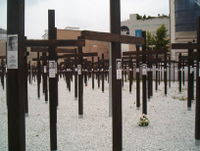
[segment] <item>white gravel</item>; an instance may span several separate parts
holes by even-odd
[[[154,92],[154,96],[148,103],[148,117],[150,121],[150,125],[147,127],[141,127],[137,126],[137,123],[141,114],[141,110],[136,110],[135,99],[135,82],[133,88],[134,92],[130,94],[128,91],[128,82],[123,89],[123,151],[156,151],[160,150],[165,151],[200,151],[200,146],[195,144],[194,134],[195,104],[193,103],[191,112],[187,110],[187,101],[181,101],[177,98],[186,97],[187,92],[185,87],[183,93],[179,94],[178,89],[178,84],[174,83],[169,91],[168,97],[164,96],[163,84],[159,86],[158,92]],[[78,119],[78,102],[74,99],[73,86],[72,88],[72,92],[68,92],[65,82],[61,79],[59,82],[59,96],[58,119],[57,128],[58,126],[58,151],[112,151],[112,121],[110,117],[108,117],[108,86],[106,83],[105,93],[102,93],[100,89],[91,90],[91,80],[86,88],[84,88],[84,119]],[[26,145],[27,151],[46,151],[50,150],[49,139],[49,105],[45,103],[43,95],[39,101],[37,98],[37,87],[35,82],[33,85],[29,85],[29,115],[26,119]],[[7,151],[7,115],[5,91],[4,92],[0,86],[0,151]]]

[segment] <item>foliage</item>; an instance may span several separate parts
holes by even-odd
[[[146,16],[145,14],[142,16],[138,14],[136,14],[137,21],[138,20],[145,20],[157,18],[169,18],[169,16],[164,14],[160,15],[159,13],[158,16],[149,16],[151,15]]]
[[[147,46],[154,45],[155,45],[155,37],[152,33],[148,32],[147,33],[147,37],[146,35],[147,41]]]
[[[184,96],[176,97],[178,96],[174,96],[171,98],[181,101],[186,101],[187,99],[188,98]]]
[[[150,47],[150,45],[154,45],[156,50],[168,50],[169,38],[168,40],[167,34],[167,30],[165,26],[163,25],[161,25],[157,30],[155,35],[154,35],[151,33],[147,32],[147,47]]]
[[[149,120],[145,114],[142,114],[142,115],[139,120],[138,125],[141,126],[148,126],[149,124]]]
[[[165,26],[163,25],[162,25],[157,29],[156,33],[155,40],[156,49],[158,50],[162,49],[167,50],[168,48],[169,40],[167,38],[167,30]]]
[[[142,16],[138,14],[136,14],[136,16],[137,20],[143,19],[142,18]]]

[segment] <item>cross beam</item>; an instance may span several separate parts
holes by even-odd
[[[194,43],[174,43],[170,46],[172,46],[172,49],[200,49],[200,44]]]
[[[59,53],[73,53],[77,50],[76,49],[62,48],[56,48],[56,52]],[[48,52],[49,51],[48,47],[37,47],[33,46],[35,47],[31,47],[31,52]]]
[[[163,54],[167,53],[166,50],[149,50],[151,51],[148,50],[146,51],[138,51],[140,52],[135,51],[131,51],[123,52],[123,55],[138,55],[136,54],[141,55],[146,55],[151,54],[149,55],[159,54]]]
[[[117,42],[129,44],[144,44],[144,40],[145,39],[131,36],[122,35],[111,33],[102,32],[86,31],[82,31],[81,33],[81,37],[82,39],[91,40],[95,40],[109,42]]]
[[[59,40],[54,39],[50,40],[25,40],[24,43],[25,43],[26,47],[39,46],[47,47],[48,46],[53,46],[57,47],[62,46],[74,46],[81,47],[85,46],[85,40],[80,39],[78,40]]]
[[[0,59],[6,59],[6,57],[4,56],[0,56]]]
[[[87,57],[98,56],[98,53],[82,53],[80,54],[67,54],[58,56],[58,58],[62,58],[73,57]]]

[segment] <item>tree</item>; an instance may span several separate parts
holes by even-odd
[[[143,17],[144,20],[147,18],[145,14]]]
[[[138,14],[136,14],[136,16],[137,20],[143,19],[141,18],[143,17]]]
[[[154,45],[154,47],[156,43],[155,40],[155,35],[151,34],[153,33],[147,32],[147,37],[146,35],[147,42],[146,40],[147,46],[148,47],[150,47]]]
[[[165,26],[163,25],[162,25],[157,29],[155,37],[155,41],[156,49],[159,50],[163,49],[164,50],[168,50],[169,39],[167,37],[167,30]]]

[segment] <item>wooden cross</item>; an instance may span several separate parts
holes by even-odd
[[[55,16],[53,9],[49,11],[49,40],[26,40],[24,37],[24,10],[25,6],[24,4],[24,0],[19,0],[15,1],[11,0],[8,0],[7,29],[8,34],[18,34],[18,57],[19,63],[18,69],[8,69],[7,80],[7,91],[8,113],[8,143],[10,151],[25,151],[25,127],[24,106],[26,98],[26,92],[27,88],[25,84],[26,80],[26,76],[24,72],[26,64],[24,57],[25,52],[25,48],[29,46],[40,46],[49,48],[49,60],[51,64],[53,69],[50,71],[54,71],[54,67],[57,61],[56,47],[65,46],[75,46],[79,48],[79,52],[82,53],[82,48],[85,44],[85,39],[92,40],[97,40],[111,42],[112,51],[112,100],[115,100],[112,102],[113,124],[113,151],[122,151],[122,126],[121,85],[121,80],[116,79],[116,59],[121,59],[121,52],[120,43],[139,44],[144,44],[144,39],[127,36],[120,36],[120,0],[111,0],[110,2],[111,10],[110,8],[111,22],[111,33],[84,32],[81,36],[86,37],[83,39],[73,40],[56,40]],[[53,72],[51,77],[49,79],[49,90],[50,120],[50,138],[51,150],[57,150],[57,133],[56,129],[57,117],[58,95],[58,90],[57,75]],[[23,84],[20,82],[23,81]]]
[[[196,62],[197,60],[196,71],[197,75],[196,82],[196,106],[195,123],[195,139],[200,140],[200,72],[199,68],[200,62],[200,16],[198,19],[197,40],[197,43],[182,43],[182,44],[180,43],[172,44],[172,49],[187,49],[189,52],[189,56],[190,54],[190,50],[197,49],[197,53]],[[188,102],[189,107],[190,106],[190,102]],[[190,63],[190,60],[189,61]]]

